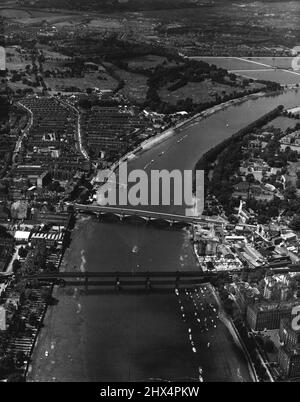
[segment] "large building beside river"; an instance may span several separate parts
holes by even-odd
[[[300,333],[291,328],[291,320],[287,319],[283,319],[281,322],[279,334],[281,342],[284,344],[279,350],[278,360],[280,367],[285,375],[292,378],[300,376]]]

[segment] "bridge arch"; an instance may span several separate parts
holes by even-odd
[[[171,221],[167,220],[168,219],[156,218],[152,218],[148,221],[152,224],[150,225],[159,226],[163,226],[168,227],[172,226]]]
[[[150,221],[150,219],[146,217],[137,214],[135,215],[125,215],[123,220],[129,223],[137,223],[144,224]]]
[[[100,220],[114,221],[118,221],[123,219],[123,216],[120,214],[114,212],[108,211],[101,212],[101,213],[96,214],[97,218]]]
[[[138,215],[146,220],[155,221],[168,221],[170,225],[170,223],[176,224],[180,222],[190,225],[194,223],[204,223],[209,224],[222,225],[222,222],[219,220],[211,219],[208,217],[199,216],[199,217],[188,216],[163,212],[157,212],[148,210],[132,209],[134,208],[123,207],[113,206],[115,207],[97,205],[93,204],[78,204],[74,203],[73,205],[74,209],[83,213],[91,213],[103,215],[110,214],[119,216],[119,219],[126,216],[131,215]]]

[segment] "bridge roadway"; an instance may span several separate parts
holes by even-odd
[[[208,281],[216,276],[216,273],[206,273],[198,271],[180,271],[134,272],[90,272],[69,272],[47,273],[42,273],[34,275],[23,275],[19,279],[30,280],[35,280],[64,285],[83,285],[87,287],[92,285],[95,286],[114,286],[119,287],[123,285],[126,286],[143,286],[150,287],[153,285],[171,285],[177,287],[181,285],[196,285]]]
[[[129,216],[135,216],[140,217],[146,220],[159,220],[166,221],[170,223],[177,223],[181,222],[189,224],[205,223],[210,224],[221,225],[225,223],[221,220],[211,219],[207,217],[188,216],[184,215],[175,214],[171,214],[163,212],[158,212],[147,210],[136,209],[130,208],[116,207],[96,205],[92,204],[88,205],[82,204],[72,204],[75,210],[82,213],[87,212],[93,213],[98,215],[105,214],[113,214],[121,218]]]
[[[85,272],[63,272],[45,273],[41,273],[34,275],[22,275],[22,278],[27,279],[34,279],[55,278],[59,279],[78,278],[117,278],[115,277],[124,278],[132,278],[130,279],[139,278],[157,278],[155,277],[164,278],[193,278],[214,277],[218,274],[212,272],[192,271],[151,271],[147,272],[143,271],[127,272],[112,271],[98,272],[93,272],[87,271]]]

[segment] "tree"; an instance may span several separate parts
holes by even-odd
[[[292,186],[288,186],[285,191],[285,195],[284,193],[285,198],[287,201],[292,200],[297,198],[296,189],[296,188]]]
[[[248,173],[250,174],[247,174],[246,179],[248,183],[254,183],[255,181],[254,175],[252,173]]]
[[[23,365],[26,358],[26,354],[22,351],[18,351],[16,354],[16,362],[18,366],[22,366]]]
[[[29,316],[29,317],[28,321],[31,326],[36,326],[38,322],[38,320],[37,316],[35,312],[31,312]]]
[[[60,189],[60,185],[59,181],[53,181],[48,187],[50,191],[53,191],[58,192]]]
[[[257,218],[258,223],[261,224],[267,224],[269,220],[267,216],[263,214],[260,214]]]
[[[21,266],[21,264],[19,260],[17,259],[16,258],[13,262],[13,267],[12,265],[13,271],[15,274],[20,270]]]
[[[238,217],[235,215],[234,214],[230,214],[228,218],[228,219],[231,224],[235,224],[238,223]]]
[[[265,343],[264,347],[266,352],[268,353],[272,353],[273,352],[275,347],[274,348],[274,344],[272,340],[268,339],[265,342]]]
[[[299,215],[295,215],[297,216],[294,216],[293,220],[291,221],[290,226],[293,230],[300,230],[300,217]]]
[[[0,377],[3,378],[4,378],[10,374],[14,373],[15,367],[14,361],[12,356],[6,355],[8,356],[6,356],[0,360]]]
[[[28,253],[28,251],[23,247],[22,246],[19,250],[18,254],[20,257],[21,258],[26,258],[26,257]]]
[[[57,270],[57,269],[54,263],[52,262],[48,262],[46,266],[46,272],[52,273],[50,272],[56,272]]]

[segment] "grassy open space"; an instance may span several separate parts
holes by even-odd
[[[234,70],[247,70],[274,69],[275,67],[285,69],[291,69],[293,57],[247,57],[243,58],[233,57],[201,57],[194,57],[194,59],[204,61],[210,64],[214,64],[219,67],[227,69],[231,71]]]
[[[228,57],[195,57],[196,60],[201,60],[206,62],[228,70],[245,77],[260,80],[267,80],[277,82],[284,85],[300,83],[300,74],[292,70],[292,57],[250,57],[246,58]],[[281,69],[291,70],[292,71],[284,71]]]
[[[273,120],[263,128],[266,128],[272,126],[275,128],[278,128],[285,131],[288,128],[294,128],[299,122],[299,120],[297,119],[281,116]]]
[[[300,73],[296,73],[291,71],[276,70],[272,70],[262,71],[256,70],[258,71],[249,71],[241,72],[237,73],[247,78],[277,82],[283,85],[294,84],[300,83]]]
[[[156,55],[144,55],[146,56],[136,57],[137,58],[124,59],[124,61],[128,63],[128,67],[138,69],[136,68],[147,69],[153,69],[159,65],[163,65],[162,64],[166,67],[171,67],[179,64],[175,63],[177,62],[169,61],[167,57],[164,57]]]
[[[146,100],[146,96],[148,89],[147,80],[148,80],[146,76],[125,71],[126,70],[116,69],[116,72],[120,78],[125,81],[125,85],[122,91],[129,99],[133,101],[138,103],[142,103]]]
[[[6,63],[8,70],[25,70],[26,65],[31,64],[29,59],[24,54],[20,54],[17,50],[17,49],[12,47],[8,47],[7,49],[6,47]]]
[[[257,61],[254,63],[249,59],[250,60],[234,57],[194,57],[194,59],[199,60],[201,60],[210,64],[214,64],[218,67],[226,69],[231,71],[232,70],[255,70],[265,68],[271,68],[271,67],[260,65],[257,63],[268,64],[267,62]]]
[[[159,93],[163,101],[165,101],[174,104],[181,99],[190,98],[196,103],[207,102],[215,100],[216,96],[222,96],[231,94],[238,90],[237,88],[228,86],[213,82],[209,80],[206,80],[202,82],[191,82],[175,91],[169,91],[166,87],[160,90]],[[257,84],[258,88],[263,85]]]
[[[63,91],[69,87],[75,87],[83,91],[87,89],[87,88],[91,88],[96,87],[100,89],[115,89],[117,85],[117,81],[113,79],[110,75],[102,72],[101,73],[97,72],[84,73],[84,77],[80,78],[47,78],[46,80],[47,86],[51,88],[51,90],[58,91]],[[103,77],[103,79],[99,79],[99,77]]]
[[[0,9],[0,16],[2,16],[6,18],[15,19],[26,19],[31,17],[31,13],[29,11],[25,10],[16,9],[10,8],[2,8],[4,9]]]
[[[74,18],[74,12],[70,11],[67,12],[62,10],[62,11],[58,10],[52,11],[45,10],[21,9],[18,7],[2,7],[0,10],[0,16],[11,19],[16,20],[19,22],[26,24],[36,23],[44,21],[53,22],[59,19],[65,19]],[[82,18],[80,14],[78,14],[80,18]]]
[[[270,65],[275,67],[287,69],[290,69],[292,64],[292,57],[251,57],[253,58],[249,58],[249,60],[261,63]]]
[[[219,84],[215,84],[212,82],[207,80],[199,83],[189,83],[175,91],[171,92],[166,87],[159,91],[162,100],[175,104],[178,100],[187,98],[188,97],[192,99],[195,103],[203,102],[207,102],[215,99],[215,95],[222,95],[222,92],[230,93],[234,91],[234,89],[224,85]]]

